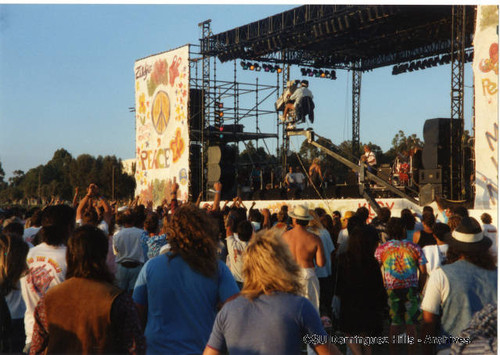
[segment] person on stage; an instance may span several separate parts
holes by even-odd
[[[320,188],[322,184],[323,180],[323,177],[320,165],[320,160],[319,158],[315,158],[312,163],[309,169],[309,177],[311,182],[316,188]]]
[[[309,83],[306,79],[301,81],[301,86],[295,90],[295,91],[289,98],[285,106],[283,116],[286,121],[290,110],[295,110],[297,114],[298,105],[301,105],[303,99],[307,97],[312,100],[313,96],[312,92],[308,89]],[[295,117],[297,121],[300,117]],[[305,114],[303,118],[305,121]],[[313,120],[312,118],[311,124]]]
[[[371,149],[368,145],[364,145],[364,153],[361,157],[361,161],[365,163],[367,166],[368,171],[373,174],[376,174],[377,168],[377,162],[375,154],[373,153]]]

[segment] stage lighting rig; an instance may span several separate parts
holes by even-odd
[[[333,70],[330,71],[326,70],[322,70],[306,68],[302,68],[300,69],[302,76],[304,76],[322,78],[336,80],[336,72]]]
[[[403,73],[435,67],[438,65],[445,65],[451,63],[451,54],[443,54],[436,56],[432,57],[421,60],[414,60],[410,62],[398,65],[394,65],[392,71],[392,75],[398,75]],[[473,62],[473,51],[466,52],[464,58],[465,62]]]
[[[222,140],[223,137],[224,125],[224,117],[223,119],[224,114],[223,110],[224,106],[222,102],[218,101],[215,101],[214,108],[214,127],[217,131],[221,132],[219,136]]]

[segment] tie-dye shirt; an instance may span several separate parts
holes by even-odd
[[[391,240],[376,248],[375,256],[378,261],[383,267],[385,288],[390,290],[395,289],[400,289],[412,287],[418,287],[418,278],[417,273],[419,265],[425,265],[427,261],[420,247],[414,243],[403,240]]]

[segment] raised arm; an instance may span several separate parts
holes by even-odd
[[[106,225],[110,226],[112,218],[112,211],[111,207],[107,201],[104,197],[100,196],[98,202],[98,207],[102,207],[104,212],[103,215],[103,220],[108,224]]]
[[[92,183],[88,186],[87,190],[87,194],[81,199],[76,212],[76,220],[81,220],[83,212],[86,210],[91,203],[92,198],[96,195],[97,191],[97,185],[96,185]]]
[[[216,211],[220,210],[220,203],[221,197],[222,185],[219,181],[214,184],[214,188],[216,192],[214,198],[214,200],[212,210]]]
[[[77,208],[78,204],[78,198],[79,188],[77,187],[75,187],[75,192],[72,203],[73,208]]]

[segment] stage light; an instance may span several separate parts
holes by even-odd
[[[274,67],[276,68],[277,73],[281,73],[282,72],[282,68],[278,66]]]
[[[255,65],[255,71],[261,71],[261,68],[259,64],[257,63],[255,63],[254,67]]]
[[[247,70],[248,68],[248,63],[247,63],[243,61],[239,64],[242,66],[243,70]]]
[[[310,69],[309,68],[307,72],[309,77],[312,77],[314,74],[312,70]]]
[[[335,70],[332,70],[331,73],[331,78],[332,80],[336,80],[337,79]]]
[[[392,75],[396,75],[400,74],[399,67],[400,66],[395,65],[392,70]]]
[[[315,77],[319,77],[320,75],[319,71],[318,70],[314,70],[313,73]]]
[[[325,76],[328,80],[329,79],[331,78],[331,74],[330,71],[325,71]]]
[[[255,68],[255,65],[254,64],[250,64],[249,68],[252,72]]]
[[[301,71],[302,76],[306,76],[307,74],[307,69],[306,68],[302,68],[300,69]]]
[[[321,78],[325,78],[326,76],[325,72],[322,70],[320,70],[319,75]]]
[[[222,133],[223,129],[224,120],[223,117],[224,113],[223,112],[223,103],[219,101],[215,101],[214,108],[214,128]],[[220,138],[222,138],[222,134],[221,133]]]
[[[264,64],[263,67],[265,72],[269,72],[270,70],[270,65],[266,64]]]

